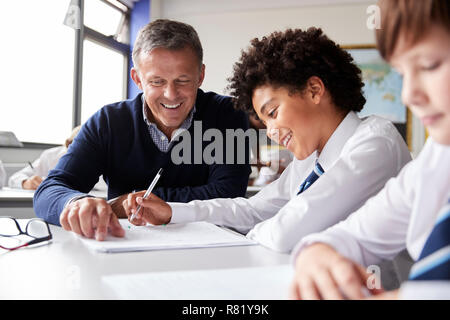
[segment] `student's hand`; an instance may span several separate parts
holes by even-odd
[[[35,175],[34,175],[29,178],[25,180],[22,181],[22,188],[25,189],[32,190],[36,190],[41,183],[42,183],[43,179],[42,177]]]
[[[99,241],[101,241],[105,239],[108,232],[117,237],[123,237],[125,233],[111,207],[104,199],[88,197],[74,201],[65,207],[60,216],[60,221],[61,225],[65,230],[74,232],[88,238],[94,238]]]
[[[148,223],[155,225],[167,224],[170,222],[172,215],[172,211],[170,206],[164,201],[152,193],[147,199],[143,199],[143,195],[145,194],[145,190],[140,192],[132,193],[128,195],[127,199],[123,203],[123,207],[124,207],[130,221],[132,223],[136,225],[144,225]],[[141,208],[139,212],[136,216],[135,219],[131,221],[131,216],[137,209],[140,204]]]
[[[384,291],[381,289],[367,289],[367,279],[373,274],[366,272],[365,268],[340,255],[331,247],[322,243],[316,243],[304,249],[299,255],[296,260],[296,270],[293,282],[290,289],[290,298],[307,300],[312,299],[331,299],[335,300],[348,299],[361,299],[365,298],[363,287],[372,294],[378,294]]]

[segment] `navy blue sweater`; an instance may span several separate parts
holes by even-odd
[[[108,200],[135,190],[145,190],[161,166],[165,170],[153,192],[166,201],[179,202],[187,202],[195,199],[230,198],[245,195],[250,169],[247,150],[238,150],[246,154],[246,164],[204,164],[194,164],[194,142],[191,149],[191,164],[174,164],[171,159],[171,149],[166,153],[160,151],[153,142],[143,119],[141,93],[134,99],[107,105],[94,114],[83,126],[66,153],[35,192],[34,201],[34,210],[37,216],[51,223],[59,225],[59,216],[68,200],[76,196],[89,193],[102,174],[108,186]],[[230,98],[213,93],[197,90],[196,109],[190,129],[191,141],[194,141],[194,121],[202,121],[202,133],[210,128],[218,128],[222,133],[225,141],[225,129],[248,129],[248,119],[244,113],[233,108]],[[212,142],[202,142],[202,150]],[[239,144],[235,144],[234,155],[236,155]],[[182,143],[183,139],[174,144]],[[224,147],[224,159],[226,151]]]

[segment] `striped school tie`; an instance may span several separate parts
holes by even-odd
[[[300,186],[299,190],[297,194],[298,195],[310,187],[324,172],[324,170],[318,162],[316,160],[316,162],[315,166],[313,170],[310,174]]]
[[[439,213],[434,227],[423,248],[418,260],[411,269],[409,280],[450,280],[450,198],[446,204]]]

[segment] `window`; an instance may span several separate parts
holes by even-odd
[[[20,141],[41,143],[62,144],[70,133],[73,126],[83,123],[87,118],[104,105],[124,99],[126,95],[126,84],[128,80],[129,31],[129,8],[116,1],[110,0],[80,0],[79,21],[85,22],[76,29],[63,24],[70,7],[77,5],[77,1],[65,0],[23,0],[4,2],[0,11],[0,24],[3,46],[0,62],[0,131],[13,131]]]
[[[87,39],[84,41],[83,62],[82,93],[81,124],[83,123],[94,113],[103,106],[110,103],[119,101],[125,99],[126,90],[124,90],[124,82],[123,80],[124,68],[127,64],[126,56],[114,50],[107,48]]]
[[[85,0],[84,5],[84,25],[89,28],[97,31],[107,36],[115,35],[117,33],[121,23],[122,17],[123,16],[121,11],[102,1],[96,0]]]
[[[82,69],[77,70],[82,74],[80,86],[81,90],[81,98],[76,107],[78,111],[75,115],[74,124],[83,123],[93,114],[104,105],[126,99],[128,74],[129,35],[128,26],[129,17],[127,7],[114,2],[121,7],[115,6],[112,2],[104,0],[84,0],[83,12],[84,21],[83,31],[79,41],[83,41],[82,50],[80,50],[78,59],[82,62]]]
[[[68,5],[67,1],[55,0],[20,0],[22,1],[3,1],[0,13],[0,28],[2,36],[2,52],[0,62],[0,131],[13,131],[20,141],[62,144],[71,131],[72,121],[72,113],[74,46],[74,30],[62,24]]]

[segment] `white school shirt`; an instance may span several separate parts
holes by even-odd
[[[333,247],[342,255],[364,266],[376,264],[382,259],[392,260],[399,252],[406,248],[413,259],[417,260],[434,226],[438,214],[450,196],[450,146],[440,145],[429,138],[418,158],[406,165],[397,177],[389,180],[384,189],[380,192],[346,220],[332,227],[321,233],[309,235],[302,240],[293,251],[292,257],[293,262],[302,249],[315,242],[323,242]],[[439,298],[450,299],[450,281],[408,281],[401,285],[400,292],[400,297],[406,299],[435,299]]]
[[[344,219],[363,204],[371,196],[377,193],[390,177],[397,175],[400,170],[411,158],[405,143],[391,122],[376,116],[371,116],[363,121],[353,112],[349,112],[326,143],[318,159],[325,172],[311,187],[297,196],[301,184],[313,169],[317,158],[316,152],[304,160],[294,159],[278,179],[265,187],[257,194],[249,199],[241,198],[227,199],[195,200],[186,204],[178,203],[169,203],[172,209],[172,223],[177,223],[204,220],[218,225],[230,227],[242,233],[248,233],[247,237],[255,240],[264,246],[280,252],[289,252],[298,241],[308,234],[321,231]]]
[[[9,179],[8,183],[9,187],[14,188],[18,188],[22,189],[22,182],[27,179],[34,175],[40,176],[44,178],[48,175],[49,171],[55,168],[60,158],[67,152],[67,148],[64,146],[60,146],[52,148],[43,151],[39,158],[35,160],[32,164],[33,168],[28,165],[21,170],[13,174]],[[95,186],[92,190],[107,191],[107,186],[103,178],[99,178],[99,180]]]
[[[19,171],[13,174],[9,179],[8,183],[9,187],[14,188],[18,188],[22,189],[22,182],[27,179],[34,175],[36,175],[44,178],[48,175],[49,171],[53,169],[56,165],[61,157],[67,152],[67,148],[64,146],[60,146],[52,148],[43,151],[39,158],[35,160],[32,164],[33,168],[28,165]]]

